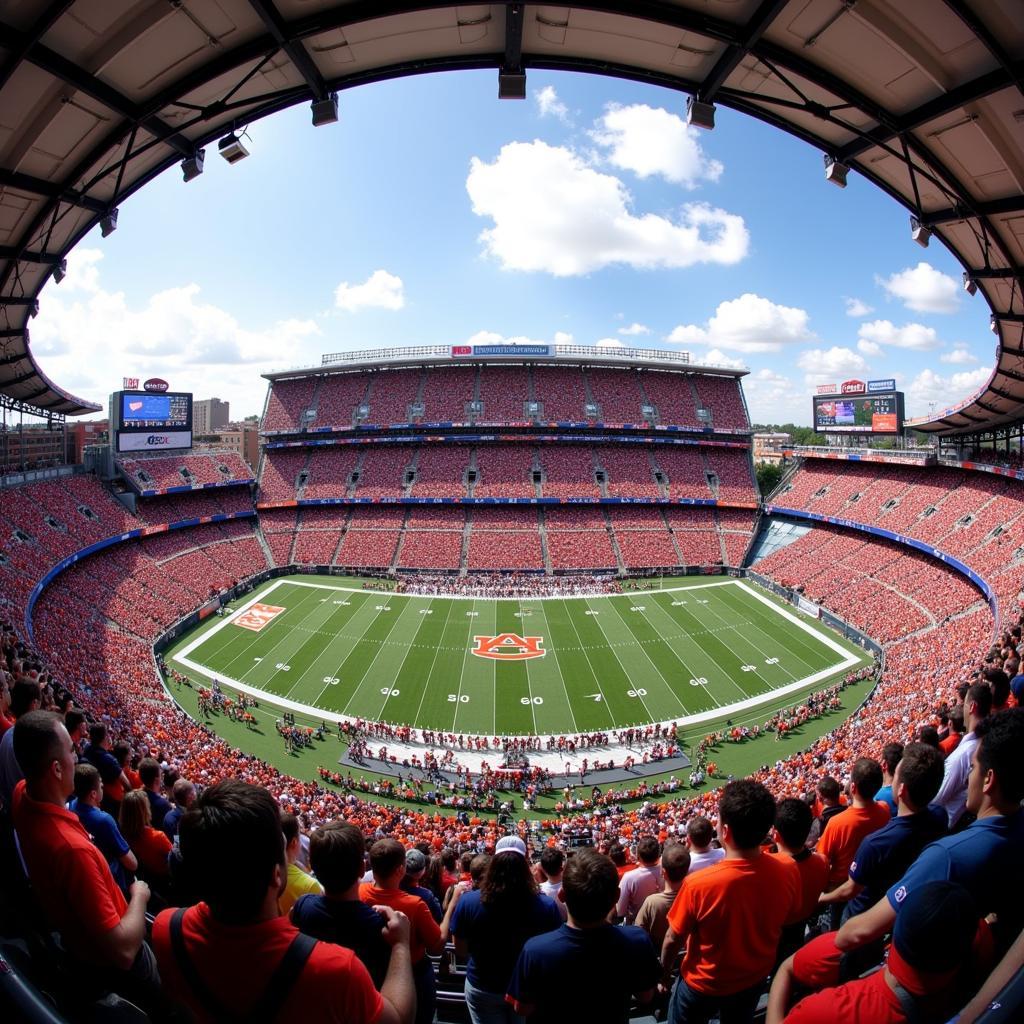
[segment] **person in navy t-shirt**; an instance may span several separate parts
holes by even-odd
[[[952,881],[964,886],[978,904],[981,915],[996,914],[998,920],[994,929],[1000,955],[1024,925],[1024,888],[1013,884],[1024,854],[1024,811],[1020,810],[1024,792],[1024,761],[1019,754],[1024,747],[1024,708],[1013,708],[989,717],[975,727],[979,741],[974,750],[968,779],[967,808],[977,819],[966,829],[927,845],[907,872],[867,911],[849,919],[837,933],[836,948],[847,953],[890,932],[900,906],[915,888],[933,880]]]
[[[619,879],[615,866],[608,857],[589,849],[576,853],[567,860],[560,897],[568,909],[568,921],[555,931],[536,936],[526,943],[513,973],[507,997],[516,1012],[529,1017],[532,1024],[563,1024],[567,1021],[600,1021],[604,1024],[626,1024],[633,996],[642,1004],[650,1000],[661,977],[661,964],[646,932],[634,926],[614,927],[606,921],[619,896]]]
[[[89,836],[108,862],[112,873],[119,886],[127,894],[133,874],[138,866],[136,858],[113,817],[99,808],[103,795],[103,784],[98,770],[92,764],[80,763],[75,767],[74,782],[75,797],[68,808],[76,814]]]
[[[352,824],[339,819],[321,826],[310,836],[310,863],[313,873],[324,889],[324,895],[302,895],[291,910],[291,922],[304,933],[321,940],[344,946],[352,950],[366,967],[377,988],[381,987],[388,968],[391,946],[383,939],[384,917],[359,899],[359,886],[364,867],[365,839],[361,830]]]

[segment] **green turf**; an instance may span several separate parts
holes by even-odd
[[[205,622],[165,654],[170,664],[199,683],[214,678],[252,688],[267,708],[276,700],[298,712],[368,718],[455,732],[504,735],[572,733],[653,721],[680,721],[699,714],[763,721],[764,707],[735,709],[740,701],[795,703],[795,696],[779,696],[778,689],[815,676],[803,689],[818,689],[869,660],[864,653],[815,622],[811,634],[792,620],[811,621],[746,582],[702,577],[664,581],[656,588],[588,599],[478,600],[417,597],[361,590],[361,582],[298,575],[264,585],[231,610],[233,616],[254,601],[286,609],[256,633],[223,619]],[[544,657],[499,663],[473,654],[473,637],[507,633],[543,638]]]

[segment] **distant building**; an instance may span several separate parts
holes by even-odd
[[[259,440],[258,423],[253,421],[229,424],[225,428],[205,434],[201,441],[197,430],[194,450],[199,451],[212,449],[219,450],[227,449],[238,453],[255,473],[259,457]]]
[[[753,433],[753,458],[755,463],[780,463],[783,458],[783,450],[792,446],[792,436],[785,432]]]
[[[67,428],[69,439],[69,461],[73,464],[79,464],[83,462],[83,451],[85,447],[93,445],[106,441],[108,437],[108,419],[68,423]]]
[[[44,424],[18,425],[3,425],[0,429],[0,475],[67,464],[70,460],[70,439],[66,437],[58,422],[51,427]]]
[[[230,421],[229,408],[229,402],[222,401],[218,398],[193,401],[193,434],[198,436],[207,435],[218,432],[222,428],[227,427]]]

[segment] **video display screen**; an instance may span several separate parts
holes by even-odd
[[[900,391],[885,394],[815,397],[813,401],[813,420],[815,432],[823,433],[882,434],[899,434],[903,428],[903,395]]]
[[[179,393],[149,394],[145,393],[122,393],[121,410],[121,418],[123,429],[142,428],[182,428],[191,426],[192,394]]]

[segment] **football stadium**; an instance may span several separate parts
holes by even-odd
[[[683,0],[583,4],[22,0],[0,10],[0,921],[0,1015],[27,1024],[336,1021],[382,1024],[939,1022],[1024,1020],[1024,900],[1013,880],[1024,853],[1024,12],[1014,0]],[[899,247],[878,226],[910,220],[903,246],[933,247],[929,260],[885,278],[866,262]],[[326,254],[345,270],[329,310],[293,317]],[[810,309],[826,283],[842,318],[812,329],[807,311],[761,298],[774,280]],[[349,115],[344,149],[365,196],[326,142],[321,171],[296,166]],[[679,206],[678,192],[719,185],[728,166],[737,190]],[[463,327],[486,308],[522,320],[501,332]],[[828,201],[792,176],[810,151]],[[241,176],[262,157],[276,168],[274,192]],[[872,194],[841,221],[835,212],[848,184]],[[183,272],[225,294],[198,300],[198,283],[151,292]],[[460,176],[457,217],[440,168],[449,152]],[[261,407],[234,422],[216,391]],[[232,290],[251,315],[244,323],[228,310]],[[248,258],[275,270],[246,282]]]

